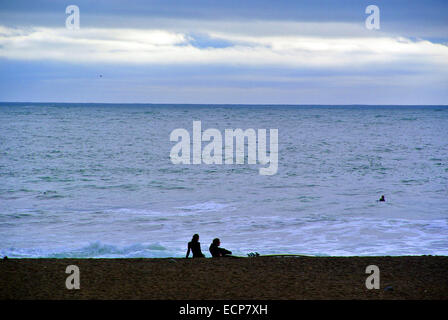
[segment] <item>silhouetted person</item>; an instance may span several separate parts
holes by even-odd
[[[379,201],[384,202],[385,202],[385,197],[386,196],[382,195],[379,200]]]
[[[211,252],[212,257],[222,257],[227,256],[232,254],[232,252],[220,247],[219,248],[220,242],[221,241],[217,238],[215,238],[209,248],[210,254]]]
[[[186,258],[188,258],[190,253],[190,249],[192,252],[193,258],[205,257],[205,256],[201,251],[200,243],[199,240],[199,236],[198,234],[194,234],[191,241],[188,244],[188,248],[186,256]]]

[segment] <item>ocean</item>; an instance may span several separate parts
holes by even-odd
[[[448,255],[448,106],[329,106],[93,104],[31,103],[0,103],[0,254],[18,258],[63,257],[97,258],[130,257],[183,257],[193,234],[199,233],[203,252],[209,257],[208,247],[214,238],[219,237],[223,247],[242,257],[253,251],[262,254],[302,254],[323,256],[426,255]],[[272,175],[259,175],[260,164],[239,164],[173,164],[169,153],[176,143],[170,140],[170,133],[180,127],[192,132],[193,121],[201,121],[202,129],[278,129],[278,171]],[[386,202],[378,202],[381,195],[385,196]]]

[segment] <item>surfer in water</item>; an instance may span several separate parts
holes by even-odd
[[[212,257],[223,257],[228,256],[232,254],[232,252],[225,249],[219,247],[220,243],[220,239],[219,238],[215,238],[209,248],[210,254],[211,252]]]
[[[385,202],[385,197],[383,194],[378,201],[383,202]]]
[[[200,242],[199,241],[199,236],[198,234],[194,234],[191,241],[188,244],[188,248],[186,256],[187,259],[189,256],[191,250],[192,252],[193,258],[197,258],[204,257],[206,256],[201,252]]]

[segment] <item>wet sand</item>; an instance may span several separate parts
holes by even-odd
[[[16,259],[0,260],[0,299],[140,299],[175,300],[228,300],[237,299],[252,300],[353,299],[400,299],[448,299],[448,256],[410,256],[408,257],[278,257],[191,259],[170,258],[162,259]],[[65,272],[67,265],[77,265],[80,270],[80,290],[69,290],[64,286],[68,276]],[[366,266],[374,264],[380,268],[380,289],[366,289],[365,282],[368,276],[365,272]]]

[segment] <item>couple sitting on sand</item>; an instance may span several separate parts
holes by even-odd
[[[188,248],[186,256],[186,258],[188,258],[191,250],[193,255],[193,258],[205,257],[205,256],[201,251],[200,243],[199,240],[199,236],[198,234],[194,234],[192,238],[191,242],[188,243]],[[225,249],[219,247],[221,241],[217,238],[215,238],[209,248],[210,254],[211,252],[212,257],[223,257],[228,256],[232,254],[232,252]]]

